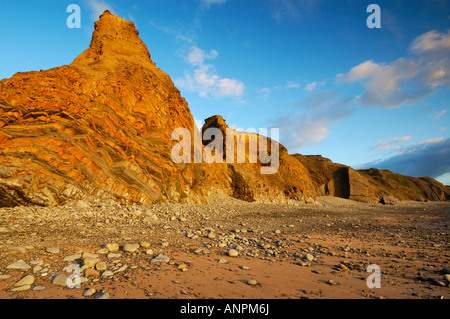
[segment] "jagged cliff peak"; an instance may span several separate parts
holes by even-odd
[[[95,29],[93,33],[91,42],[89,47],[72,62],[71,66],[83,68],[88,68],[96,70],[113,70],[117,68],[117,64],[126,63],[128,64],[133,63],[146,68],[154,68],[155,64],[151,59],[151,55],[148,48],[139,36],[139,32],[136,28],[134,23],[123,19],[113,14],[106,10],[95,24]]]

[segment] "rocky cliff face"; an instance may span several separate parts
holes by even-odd
[[[332,196],[354,200],[364,202],[374,202],[375,198],[369,193],[369,180],[350,167],[340,164],[334,163],[329,159],[319,156],[306,156],[299,154],[295,154],[294,157],[307,168],[313,181],[318,196]]]
[[[191,185],[194,178],[194,168],[174,164],[171,159],[171,132],[178,127],[188,128],[192,133],[195,128],[194,121],[187,104],[167,74],[156,67],[145,44],[141,41],[133,24],[109,13],[105,12],[96,24],[90,47],[69,65],[39,72],[18,73],[11,78],[0,82],[0,205],[32,204],[43,205],[58,205],[69,199],[78,199],[90,195],[103,196],[126,202],[151,203],[166,199],[178,200],[188,197],[195,198],[191,191]]]
[[[394,173],[387,170],[382,170],[374,169],[357,171],[345,165],[334,163],[329,159],[319,156],[307,156],[296,154],[293,156],[302,163],[308,170],[313,181],[318,196],[332,196],[350,199],[363,202],[372,203],[393,203],[399,200],[417,200],[421,201],[430,200],[435,201],[450,200],[450,189],[437,181],[429,177],[425,177],[417,178]]]
[[[92,196],[110,198],[122,203],[150,204],[162,201],[205,203],[208,195],[215,193],[224,193],[246,201],[281,202],[292,200],[310,202],[320,195],[336,196],[368,202],[382,193],[406,199],[419,198],[437,200],[449,199],[449,190],[432,179],[424,178],[414,180],[414,190],[408,186],[411,180],[395,178],[386,173],[360,172],[319,157],[291,156],[282,145],[274,141],[274,145],[279,151],[279,163],[274,174],[261,174],[263,170],[272,164],[259,155],[255,162],[250,161],[250,152],[244,151],[244,163],[227,162],[225,150],[216,163],[193,162],[175,164],[172,158],[172,150],[179,140],[172,140],[172,133],[179,128],[187,129],[192,138],[201,133],[195,124],[187,103],[166,73],[157,68],[133,23],[124,20],[106,11],[96,23],[90,46],[70,64],[45,71],[18,73],[11,78],[0,81],[0,206],[34,205],[55,206]],[[209,128],[217,128],[225,134],[229,128],[222,117],[215,116],[206,120],[202,133]],[[259,149],[259,134],[248,135],[231,130],[237,141],[242,141],[248,149],[251,138],[256,138]],[[208,149],[208,144],[193,144],[187,151],[191,157]],[[268,139],[268,155],[273,153],[272,140]],[[397,192],[407,186],[409,191]],[[221,147],[226,150],[226,141]],[[237,146],[233,152],[237,157]]]

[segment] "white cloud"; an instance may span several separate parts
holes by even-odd
[[[273,19],[280,23],[286,21],[298,21],[303,15],[307,14],[311,14],[315,12],[318,8],[322,0],[270,0],[268,3],[271,11],[271,15]]]
[[[267,102],[270,96],[270,94],[272,90],[271,88],[261,88],[256,91],[256,93],[260,95],[265,102]]]
[[[400,58],[390,63],[376,63],[371,60],[366,61],[354,67],[347,73],[337,75],[336,81],[342,83],[351,83],[360,82],[364,83],[364,93],[357,97],[357,102],[367,106],[394,108],[403,105],[413,104],[435,92],[438,87],[450,85],[450,31],[442,34],[436,31],[431,31],[416,38],[410,47],[410,51],[417,56],[408,59],[404,58]]]
[[[184,77],[175,80],[175,84],[179,87],[193,92],[197,92],[201,97],[213,96],[217,98],[230,97],[234,97],[239,98],[244,94],[245,86],[243,82],[236,79],[224,78],[216,74],[216,71],[213,65],[205,63],[208,60],[215,60],[218,56],[218,52],[212,49],[209,53],[201,49],[196,46],[192,46],[189,51],[185,59],[185,61],[193,67],[192,72],[186,72]]]
[[[208,9],[209,9],[211,5],[222,4],[224,4],[230,0],[200,0],[201,4]]]
[[[286,87],[287,89],[298,88],[300,87],[300,84],[296,82],[292,81],[287,81]]]
[[[448,110],[446,109],[442,110],[440,112],[434,113],[433,112],[432,117],[434,120],[438,120],[440,118],[444,115],[448,113]]]
[[[111,5],[106,2],[107,1],[101,0],[85,0],[86,3],[89,8],[92,12],[92,16],[91,17],[94,21],[98,20],[100,15],[102,15],[104,11],[108,10],[112,13],[114,13]]]
[[[447,52],[450,48],[450,30],[446,33],[440,33],[434,30],[426,33],[416,38],[411,46],[411,50],[417,54],[442,51],[443,53]]]
[[[396,144],[408,141],[412,139],[412,137],[410,136],[405,136],[403,137],[397,137],[390,141],[381,141],[383,140],[378,141],[377,145],[374,146],[369,149],[372,151],[385,151],[392,150],[398,151],[403,149],[403,146],[396,146],[394,149],[394,144]]]
[[[444,137],[439,137],[441,138],[434,138],[419,142],[420,143],[415,143],[412,145],[416,147],[423,146],[431,144],[436,144],[440,143],[444,141]]]
[[[304,89],[305,91],[310,92],[321,86],[323,86],[325,83],[325,81],[321,81],[323,82],[312,82],[307,84]]]
[[[271,120],[270,126],[280,128],[280,142],[292,151],[315,144],[319,143],[325,139],[329,133],[329,127],[335,123],[350,115],[353,111],[350,105],[351,99],[339,98],[335,92],[318,91],[311,94],[306,101],[301,102],[296,105],[287,113],[281,114],[276,118]]]

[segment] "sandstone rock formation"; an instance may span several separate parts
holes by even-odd
[[[371,191],[373,197],[381,198],[386,195],[401,200],[410,200],[427,201],[425,200],[437,201],[450,200],[450,188],[429,177],[423,177],[417,178],[394,173],[388,170],[380,170],[373,168],[370,169],[357,171],[363,176],[368,178]]]
[[[171,159],[171,132],[178,127],[188,128],[193,132],[195,127],[193,118],[186,102],[167,74],[156,67],[145,44],[141,41],[132,22],[128,22],[106,11],[97,22],[90,46],[72,64],[40,72],[17,73],[12,78],[0,81],[0,205],[34,204],[39,205],[58,205],[69,199],[79,199],[89,195],[110,197],[124,202],[152,203],[168,198],[176,200],[195,196],[191,194],[191,184],[194,179],[194,168],[174,164]]]
[[[350,167],[340,164],[334,163],[330,160],[319,155],[315,156],[308,156],[296,154],[293,156],[302,163],[307,168],[314,183],[316,190],[317,196],[333,196],[371,203],[379,203],[393,205],[397,204],[401,200],[418,200],[422,201],[429,200],[437,201],[450,200],[450,189],[437,181],[429,177],[425,177],[417,178],[394,173],[387,170],[379,170],[373,168],[369,170],[355,170]]]
[[[44,71],[19,73],[0,81],[0,207],[24,205],[58,206],[72,200],[78,200],[95,196],[102,199],[113,199],[121,203],[150,204],[165,201],[205,203],[211,193],[223,193],[246,201],[281,202],[292,200],[311,202],[321,195],[335,196],[367,202],[378,201],[384,196],[392,196],[400,199],[443,200],[449,199],[449,189],[430,178],[413,179],[379,170],[357,171],[318,156],[289,155],[285,147],[274,140],[256,134],[248,134],[229,129],[222,117],[216,116],[207,119],[201,131],[196,127],[187,103],[166,73],[157,68],[133,23],[105,11],[96,23],[90,46],[70,64]],[[224,137],[229,133],[236,139],[234,150],[229,152],[236,160],[227,163],[227,141],[223,140],[221,154],[211,150],[208,140],[190,145],[185,154],[192,158],[197,154],[205,155],[203,161],[175,163],[172,158],[174,148],[180,141],[172,138],[172,133],[179,128],[186,129],[192,137],[201,136],[210,128],[217,128]],[[242,163],[237,161],[239,141],[245,146]],[[259,151],[256,159],[251,156],[250,145],[255,145]],[[266,160],[279,149],[279,161]],[[273,166],[277,166],[272,175],[261,173]],[[260,152],[264,143],[268,146],[266,154]],[[204,161],[213,158],[217,160],[213,164]]]
[[[367,178],[361,175],[356,171],[350,167],[340,164],[333,163],[330,159],[325,158],[319,155],[315,156],[305,156],[300,154],[296,154],[293,156],[307,168],[314,182],[316,190],[318,196],[332,196],[350,199],[363,202],[373,202],[375,199],[369,196],[369,182]]]
[[[287,149],[282,145],[270,138],[261,137],[267,141],[261,148],[260,135],[255,133],[239,132],[228,127],[224,119],[220,116],[216,115],[205,120],[205,124],[202,128],[202,135],[210,128],[216,128],[220,130],[224,138],[222,147],[224,162],[227,157],[227,136],[233,136],[234,144],[232,157],[234,161],[228,165],[232,182],[233,196],[237,198],[250,201],[277,202],[285,202],[289,199],[299,200],[306,202],[313,202],[316,197],[314,186],[308,172],[305,167],[292,156],[288,154]],[[265,155],[266,145],[268,154],[275,151],[272,147],[272,143],[278,151],[279,157],[279,162],[273,174],[261,174],[261,167],[269,167],[272,163],[265,164],[261,159],[261,154]],[[239,146],[240,141],[246,150],[242,152],[245,163],[237,163],[240,148]],[[250,155],[250,144],[253,143],[256,154],[253,164]],[[204,140],[204,144],[208,146],[209,140]]]

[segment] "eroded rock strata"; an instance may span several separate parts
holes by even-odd
[[[255,163],[248,163],[249,154],[245,153],[246,163],[227,163],[224,156],[224,161],[216,163],[174,163],[171,156],[173,147],[178,141],[172,139],[171,133],[178,128],[187,129],[191,135],[200,134],[187,103],[168,75],[157,67],[133,24],[106,11],[96,23],[90,46],[70,64],[44,71],[19,73],[10,78],[0,81],[0,207],[25,205],[58,206],[72,200],[79,200],[93,196],[123,203],[151,204],[166,201],[186,203],[205,203],[209,194],[220,193],[247,201],[284,202],[295,200],[312,203],[317,196],[326,195],[348,198],[366,202],[378,201],[385,195],[402,199],[445,200],[450,199],[450,189],[430,178],[413,179],[379,171],[356,171],[346,166],[324,161],[318,157],[304,157],[300,155],[290,155],[283,145],[275,143],[279,152],[279,167],[274,174],[261,174],[261,169],[267,165],[259,157]],[[207,119],[202,131],[214,126],[225,132],[228,127],[222,117],[216,116]],[[189,151],[203,153],[207,144],[194,144]],[[239,132],[232,132],[247,144],[249,139]]]

